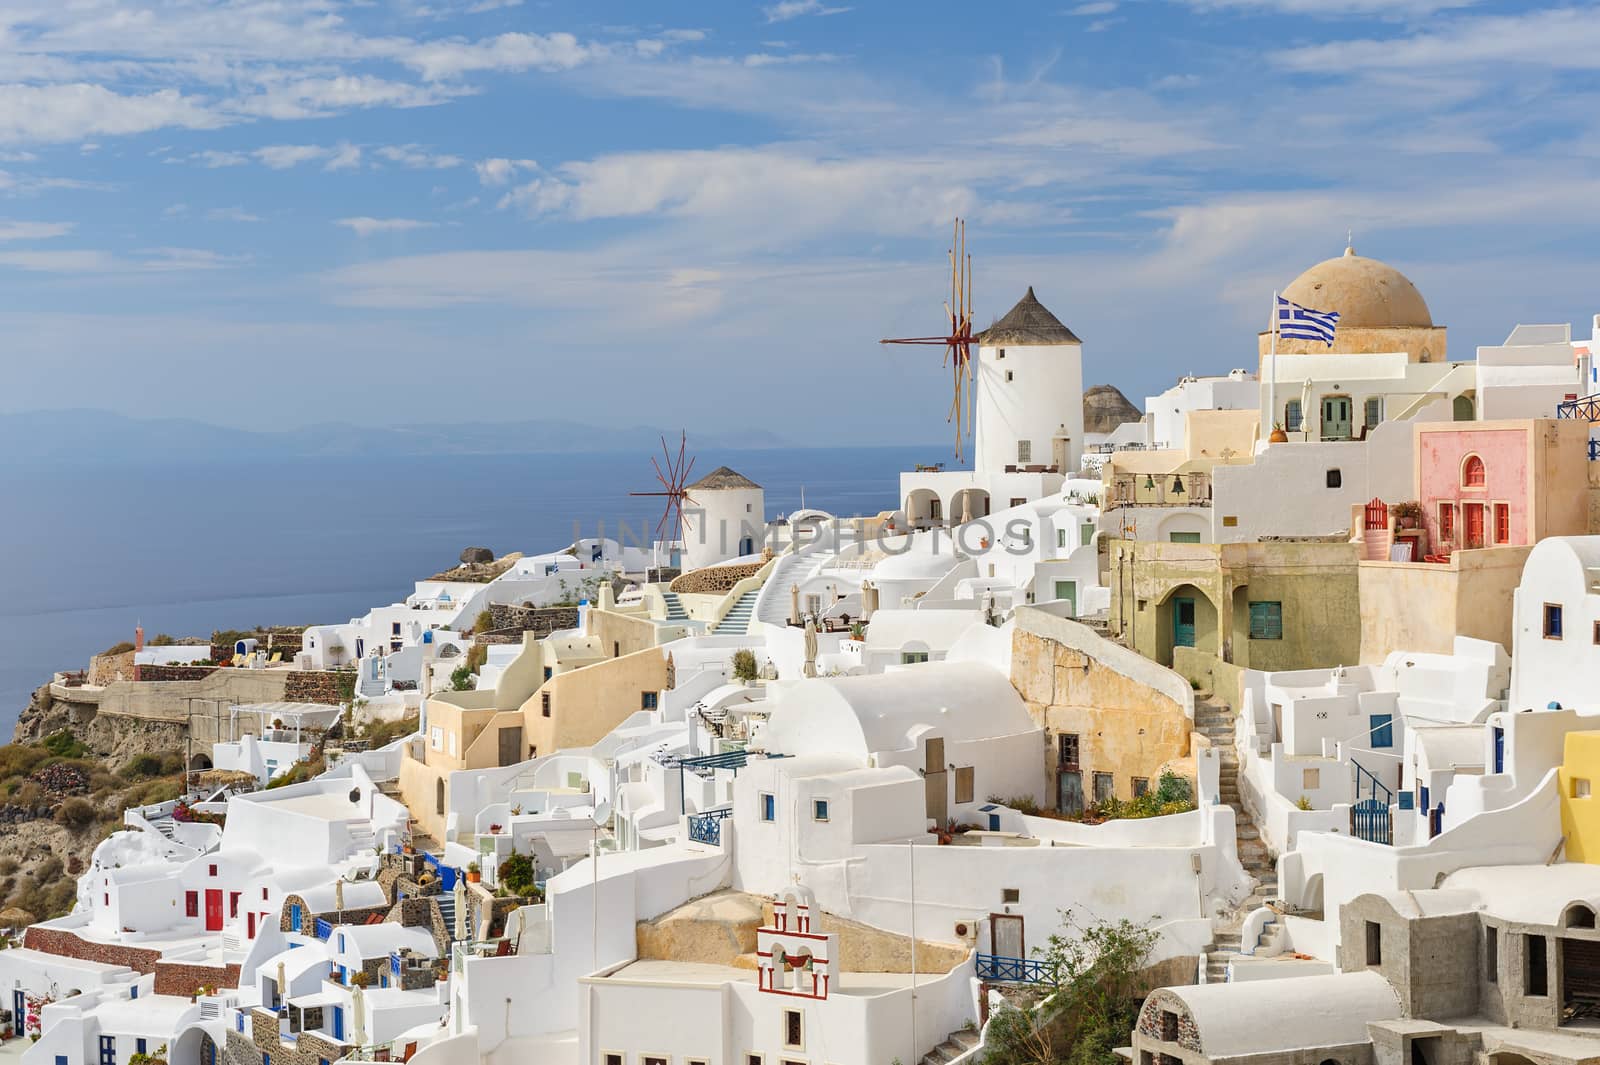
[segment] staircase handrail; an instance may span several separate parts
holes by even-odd
[[[755,573],[738,581],[724,596],[718,604],[711,622],[708,626],[708,631],[715,633],[722,621],[744,595],[761,588],[775,569],[782,555],[776,555],[769,560]],[[751,620],[756,620],[754,611],[755,603],[752,602]]]
[[[1374,774],[1352,758],[1351,764],[1355,771],[1355,796],[1359,801],[1363,776],[1369,783],[1369,796],[1374,799],[1378,798],[1378,792],[1382,792],[1384,805],[1389,805],[1393,800],[1393,791]]]

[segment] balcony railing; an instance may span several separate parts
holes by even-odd
[[[1600,422],[1600,393],[1562,402],[1557,405],[1557,418]]]
[[[989,982],[1041,985],[1054,985],[1056,976],[1044,961],[1037,959],[1018,958],[980,953],[976,954],[976,976]]]
[[[691,841],[719,847],[722,821],[732,814],[731,808],[724,808],[690,816],[689,821],[689,836]]]

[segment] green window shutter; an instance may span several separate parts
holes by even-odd
[[[1282,640],[1282,604],[1277,601],[1261,601],[1249,603],[1250,632],[1248,638],[1260,640]]]

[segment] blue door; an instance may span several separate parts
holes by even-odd
[[[344,1016],[342,1006],[333,1006],[332,1018],[333,1028],[333,1035],[336,1040],[342,1041],[344,1037]]]
[[[26,1016],[26,999],[25,992],[21,990],[13,990],[13,1030],[20,1036],[24,1031]]]
[[[1195,647],[1195,621],[1196,611],[1195,600],[1191,597],[1176,597],[1173,601],[1173,646],[1178,647]]]
[[[291,930],[297,932],[302,931],[302,909],[299,903],[291,905],[290,912],[290,916]]]
[[[1499,774],[1504,772],[1504,762],[1505,732],[1502,727],[1494,727],[1493,732],[1493,772]]]

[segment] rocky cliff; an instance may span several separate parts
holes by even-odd
[[[47,683],[35,691],[28,705],[19,716],[12,738],[13,743],[27,744],[41,742],[50,735],[66,731],[114,769],[142,754],[156,754],[184,750],[187,731],[184,721],[146,720],[120,715],[100,714],[95,704],[56,698]]]

